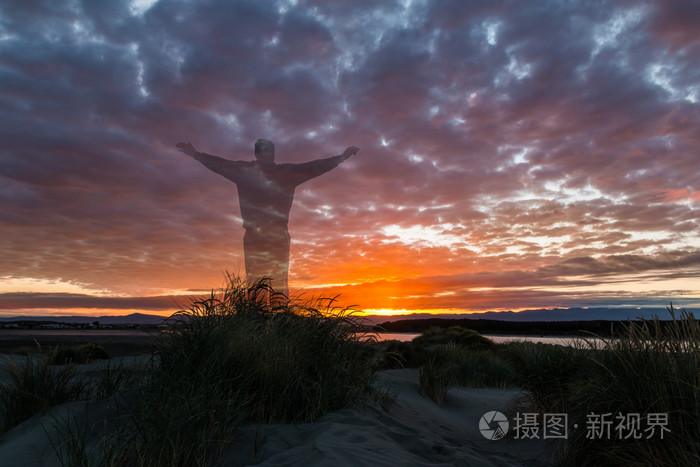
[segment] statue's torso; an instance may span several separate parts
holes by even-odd
[[[237,169],[236,174],[232,179],[237,184],[241,213],[243,220],[243,227],[247,229],[259,229],[282,228],[286,229],[293,200],[296,183],[287,172],[284,165],[268,164],[262,165],[256,162],[251,162]]]

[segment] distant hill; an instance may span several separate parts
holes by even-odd
[[[102,324],[123,325],[127,324],[146,325],[157,325],[162,323],[165,317],[156,315],[137,313],[120,316],[22,316],[0,317],[0,322],[27,321],[34,321],[55,322],[77,324],[88,324],[98,320]]]
[[[538,309],[526,310],[518,312],[508,311],[497,312],[495,311],[480,313],[444,314],[413,313],[409,314],[388,316],[370,315],[365,317],[373,324],[409,320],[432,319],[436,318],[443,319],[463,319],[532,322],[551,321],[623,321],[641,319],[652,319],[655,314],[662,320],[671,319],[670,315],[666,309],[661,307],[640,309],[632,308],[600,308]],[[698,310],[686,309],[690,312],[694,312],[698,316]]]
[[[618,334],[625,329],[627,321],[590,320],[586,321],[507,321],[499,320],[430,318],[424,319],[401,320],[377,324],[375,330],[379,332],[398,332],[421,333],[427,329],[433,327],[447,328],[455,326],[471,329],[484,334],[559,336],[589,336],[593,334],[600,336],[606,336]]]

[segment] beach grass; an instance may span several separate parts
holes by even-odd
[[[582,434],[575,435],[570,440],[568,460],[579,465],[697,465],[700,460],[700,360],[700,326],[693,316],[682,309],[678,316],[672,305],[668,309],[672,319],[671,326],[661,326],[658,317],[650,321],[630,322],[621,338],[607,340],[602,351],[590,346],[590,358],[593,364],[571,393],[570,411],[575,419],[582,419],[590,414],[610,414],[613,421],[611,434],[592,439]]]
[[[174,316],[183,324],[177,331],[161,340],[157,348],[162,373],[179,381],[193,379],[192,375],[202,374],[196,380],[213,381],[235,389],[234,397],[246,402],[248,418],[260,422],[282,421],[305,422],[355,401],[370,388],[375,371],[371,363],[375,347],[362,338],[368,331],[353,314],[353,309],[336,307],[333,299],[292,300],[287,303],[275,295],[264,281],[249,287],[233,278],[221,296],[197,302],[190,309]]]
[[[565,346],[519,341],[503,344],[486,343],[475,346],[459,346],[454,336],[464,334],[456,330],[432,328],[411,342],[394,341],[386,344],[383,360],[387,368],[402,366],[419,368],[419,391],[440,406],[451,386],[521,388],[532,405],[532,411],[541,414],[567,414],[570,430],[560,456],[563,465],[698,465],[700,459],[700,326],[693,316],[684,310],[676,311],[671,304],[668,308],[671,321],[663,324],[659,319],[629,322],[623,332],[612,338],[606,339],[593,335],[573,341],[573,345]]]
[[[82,364],[95,360],[106,360],[110,358],[103,346],[93,343],[86,343],[86,344],[64,347],[56,346],[54,351],[50,353],[51,357],[50,362],[51,365]]]
[[[264,280],[249,287],[237,277],[230,277],[225,288],[205,299],[194,301],[189,308],[175,314],[172,319],[176,324],[173,332],[165,335],[156,343],[155,356],[158,362],[147,384],[140,389],[139,402],[130,409],[128,426],[116,440],[123,447],[112,452],[110,462],[117,465],[210,465],[236,437],[236,427],[245,422],[312,422],[325,413],[350,405],[364,396],[374,397],[381,405],[390,404],[390,394],[373,386],[376,367],[373,363],[376,344],[351,309],[337,307],[333,299],[287,299],[275,293]]]
[[[475,331],[457,326],[447,328],[433,327],[427,329],[419,336],[408,342],[391,341],[385,344],[381,360],[383,368],[418,368],[419,380],[419,392],[440,405],[451,387],[457,385],[465,387],[488,387],[505,389],[515,387],[517,375],[510,361],[500,354],[502,347]]]
[[[59,348],[47,353],[28,354],[20,363],[4,355],[9,376],[8,380],[0,385],[0,434],[52,406],[81,399],[89,393],[89,388],[87,382],[77,376],[75,366],[71,364],[58,367],[52,366]]]
[[[206,298],[192,301],[188,308],[171,316],[172,331],[164,334],[157,340],[148,364],[133,368],[107,363],[88,380],[77,375],[75,363],[102,357],[100,349],[94,345],[65,349],[54,348],[50,352],[26,357],[20,364],[8,358],[9,382],[0,387],[0,414],[4,431],[54,405],[77,400],[98,400],[113,395],[119,413],[115,415],[121,422],[115,431],[97,444],[110,446],[101,457],[88,447],[89,427],[77,429],[75,423],[66,423],[65,440],[54,440],[64,465],[84,464],[87,451],[92,462],[110,465],[211,465],[236,437],[242,423],[311,422],[324,414],[350,405],[367,396],[388,409],[396,396],[375,384],[377,342],[369,328],[356,317],[353,309],[337,307],[334,299],[297,297],[290,299],[274,292],[264,280],[250,286],[235,276],[228,276],[225,287]]]
[[[566,412],[569,402],[570,395],[584,374],[592,374],[594,365],[590,358],[591,351],[583,341],[574,341],[571,346],[564,346],[523,341],[516,341],[501,345],[500,355],[512,364],[515,374],[517,385],[527,391],[529,399],[540,409],[560,413]]]
[[[485,387],[505,389],[515,387],[516,383],[516,373],[511,364],[506,360],[493,351],[483,349],[481,345],[476,349],[460,347],[451,342],[444,345],[438,345],[426,351],[427,356],[424,362],[419,368],[419,392],[433,400],[437,405],[441,405],[442,401],[451,387],[455,385],[472,388],[481,388]],[[495,348],[488,344],[487,348]]]
[[[450,387],[456,383],[456,367],[457,349],[453,344],[439,347],[431,350],[425,362],[419,369],[419,392],[434,401],[437,405],[441,404]]]
[[[491,388],[508,389],[517,387],[516,372],[512,364],[500,356],[496,350],[499,347],[495,346],[492,350],[475,350],[459,353],[456,364],[456,382],[461,386],[471,388]]]
[[[663,327],[658,319],[627,323],[626,331],[616,338],[602,340],[582,339],[573,347],[565,347],[527,343],[509,344],[504,355],[516,364],[518,384],[527,390],[534,405],[542,413],[566,413],[570,426],[577,425],[579,429],[570,431],[563,464],[584,466],[613,465],[649,466],[654,465],[697,465],[700,460],[700,335],[700,328],[694,317],[683,310],[678,313],[671,305],[668,309],[672,322]]]

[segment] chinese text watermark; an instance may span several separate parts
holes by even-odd
[[[669,420],[668,413],[650,413],[646,414],[634,413],[590,413],[586,415],[585,426],[580,427],[575,423],[570,426],[567,413],[536,413],[532,412],[516,413],[512,420],[512,425],[503,413],[496,411],[491,411],[484,414],[479,421],[479,429],[483,436],[491,440],[497,440],[503,438],[511,427],[514,433],[514,439],[568,439],[571,430],[585,429],[585,438],[590,439],[604,439],[635,440],[657,438],[663,439],[665,434],[671,432],[668,426]]]

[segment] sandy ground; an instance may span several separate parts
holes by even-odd
[[[37,343],[43,350],[47,350],[58,345],[62,348],[90,343],[100,344],[111,357],[127,355],[136,355],[148,352],[159,332],[153,332],[133,330],[86,330],[80,329],[58,330],[46,330],[38,329],[22,330],[0,329],[0,354],[16,353],[20,350],[37,352]]]
[[[418,393],[418,376],[416,370],[388,370],[379,373],[378,381],[395,391],[398,397],[388,412],[373,404],[340,410],[323,416],[315,423],[296,425],[266,425],[262,427],[262,438],[266,440],[257,457],[262,459],[258,465],[274,466],[279,465],[358,466],[441,465],[489,466],[547,465],[551,464],[551,447],[540,440],[518,440],[508,437],[494,441],[485,438],[479,431],[479,420],[485,412],[496,410],[506,413],[514,413],[524,407],[523,392],[485,388],[475,389],[455,387],[451,389],[440,407]],[[257,426],[248,426],[246,437],[229,448],[220,465],[250,465],[254,458],[253,443]]]
[[[452,387],[440,407],[418,393],[418,376],[416,370],[388,370],[379,373],[377,382],[397,392],[397,399],[387,413],[373,401],[327,414],[314,423],[294,425],[288,424],[245,425],[241,429],[239,438],[225,452],[219,465],[234,466],[251,465],[257,461],[259,465],[337,466],[456,465],[483,466],[550,465],[552,447],[541,440],[515,440],[511,435],[499,440],[488,440],[479,432],[479,420],[484,413],[495,410],[511,415],[525,408],[521,391]],[[61,466],[54,447],[61,443],[58,430],[70,423],[93,428],[95,436],[106,433],[114,420],[116,400],[108,399],[103,401],[75,402],[55,407],[26,421],[0,437],[0,466]],[[104,361],[79,366],[83,372],[98,372]],[[7,376],[0,371],[0,379]]]

